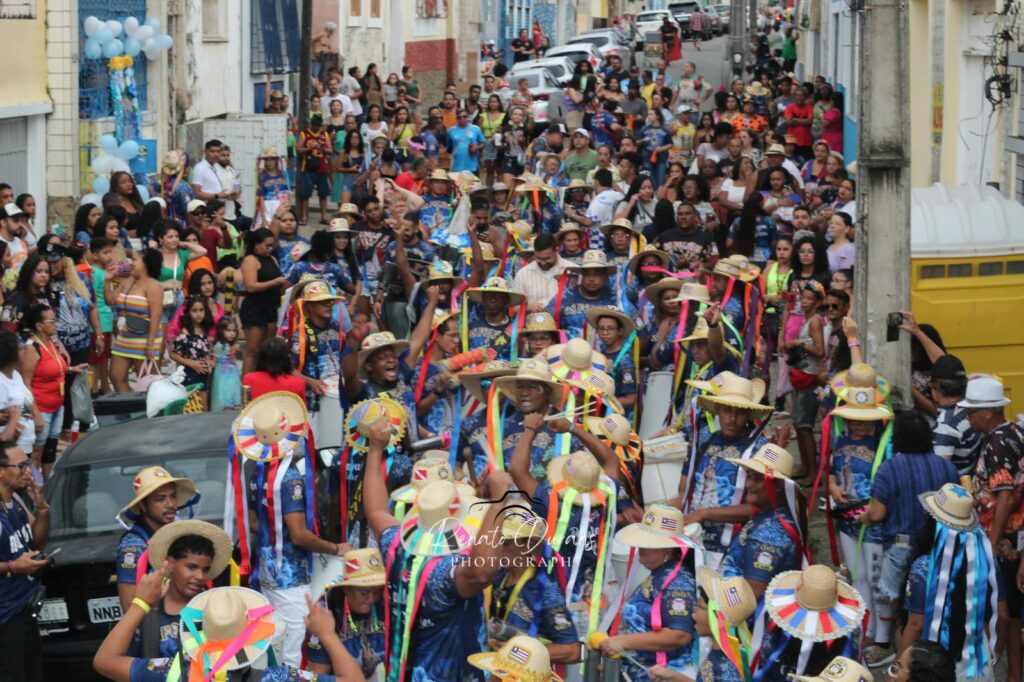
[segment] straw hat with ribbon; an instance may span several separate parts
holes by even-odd
[[[760,448],[750,459],[730,458],[728,461],[749,471],[763,475],[769,474],[775,479],[790,481],[793,467],[793,456],[784,448],[769,442]]]
[[[689,527],[685,524],[682,512],[678,509],[662,504],[655,503],[647,507],[641,522],[629,524],[616,532],[615,541],[624,545],[641,549],[674,549],[682,546],[699,547],[699,543],[695,542],[687,533]]]
[[[552,374],[558,378],[578,378],[586,376],[589,372],[607,367],[609,363],[606,356],[596,351],[584,340],[580,338],[574,338],[563,344],[556,344],[545,349],[544,356],[550,364]]]
[[[508,640],[497,652],[488,652],[473,654],[468,657],[468,662],[475,667],[486,672],[491,676],[503,682],[563,682],[563,678],[552,671],[550,657],[547,647],[537,639],[523,635],[517,635]]]
[[[392,447],[400,441],[404,435],[408,417],[408,412],[403,405],[390,398],[380,396],[365,400],[353,406],[346,416],[346,442],[354,449],[360,452],[365,452],[369,446],[369,436],[371,428],[379,422],[385,420],[390,423],[392,432],[388,446]]]
[[[596,396],[600,396],[602,400],[608,403],[614,411],[620,413],[624,412],[623,408],[615,394],[615,382],[613,377],[602,370],[595,369],[583,375],[564,377],[563,382],[568,386]]]
[[[677,343],[681,343],[686,348],[691,342],[701,340],[705,341],[709,338],[710,328],[708,322],[703,317],[699,317],[689,335],[675,341]],[[733,345],[723,340],[723,345],[726,350],[738,358],[742,355]]]
[[[269,647],[273,636],[278,630],[273,614],[273,608],[266,597],[257,591],[245,587],[225,586],[203,592],[190,600],[180,613],[181,620],[179,630],[184,657],[190,661],[190,673],[184,677],[188,679],[212,679],[216,672],[230,672],[247,668],[264,655]]]
[[[615,308],[598,306],[587,309],[586,317],[587,322],[596,329],[599,318],[604,317],[610,317],[615,319],[621,324],[623,339],[628,338],[636,327],[634,321],[627,315]]]
[[[874,677],[869,669],[851,659],[839,655],[831,661],[819,675],[813,676],[790,674],[789,679],[798,682],[873,682]]]
[[[757,279],[760,275],[760,268],[751,264],[745,256],[739,255],[734,255],[728,257],[719,259],[716,263],[712,271],[714,275],[720,275],[738,279],[743,282],[751,282]]]
[[[625,218],[619,218],[608,224],[602,225],[599,229],[607,238],[614,229],[624,229],[632,236],[642,236],[642,233],[635,227],[631,221]]]
[[[275,146],[271,145],[264,148],[258,157],[259,159],[278,158],[281,156]]]
[[[459,382],[473,398],[482,403],[486,403],[488,387],[483,386],[484,382],[504,376],[510,376],[516,374],[516,366],[507,361],[499,360],[493,360],[483,365],[479,365],[462,371],[457,374]]]
[[[546,538],[548,530],[547,523],[541,518],[530,511],[516,509],[506,513],[502,521],[500,530],[502,539],[511,541],[526,540],[539,544]]]
[[[731,372],[724,372],[712,378],[712,382],[716,387],[715,393],[698,396],[698,402],[703,409],[713,409],[714,405],[725,405],[749,410],[757,416],[765,416],[774,411],[772,407],[759,403],[765,392],[765,385],[762,379],[756,378],[752,380],[741,377]]]
[[[411,555],[426,557],[445,556],[464,553],[471,548],[473,538],[478,527],[468,523],[470,519],[469,506],[477,500],[470,496],[462,496],[453,482],[437,480],[427,484],[419,492],[414,505],[400,527],[403,546]]]
[[[566,490],[570,487],[576,490],[578,494],[573,499],[573,504],[580,506],[583,504],[582,494],[597,492],[602,473],[602,469],[596,458],[589,452],[580,450],[569,454],[556,457],[549,462],[547,469],[547,478],[552,487],[558,489],[559,497],[564,497]],[[568,485],[560,486],[556,485],[564,480]]]
[[[769,96],[772,92],[759,81],[753,81],[750,85],[745,88],[746,94],[755,97]]]
[[[473,487],[461,481],[456,481],[448,460],[432,457],[423,457],[414,464],[412,469],[411,482],[394,490],[389,497],[394,501],[409,504],[415,502],[417,494],[427,485],[435,481],[444,481],[454,483],[461,497],[474,495],[475,491]],[[444,453],[446,457],[448,453]]]
[[[865,363],[854,363],[849,369],[838,372],[829,384],[836,396],[845,401],[847,388],[851,386],[872,387],[876,389],[875,403],[884,403],[891,392],[891,384],[888,379],[881,375],[877,374],[871,366]]]
[[[524,240],[534,235],[534,228],[530,223],[524,220],[515,220],[504,225],[505,230],[514,235],[522,240]]]
[[[438,259],[431,264],[428,270],[426,282],[427,285],[443,282],[451,282],[454,287],[460,284],[465,280],[455,274],[453,266],[449,261]]]
[[[570,181],[569,185],[565,189],[566,193],[567,192],[580,189],[585,190],[589,193],[593,193],[593,187],[587,183],[583,180],[577,178]]]
[[[176,150],[171,150],[166,153],[161,167],[164,173],[168,175],[173,175],[182,171],[186,162],[187,158],[183,150],[178,149]]]
[[[879,392],[875,386],[847,386],[843,393],[843,403],[832,410],[830,414],[849,420],[860,421],[871,421],[888,420],[893,418],[893,412],[884,404],[879,404],[877,400]]]
[[[534,333],[548,333],[557,335],[560,331],[556,325],[553,316],[547,312],[539,312],[529,314],[519,335],[525,336]]]
[[[525,298],[522,294],[513,290],[509,286],[508,282],[505,278],[495,276],[487,279],[482,287],[472,287],[467,290],[466,295],[474,302],[481,303],[485,293],[495,293],[509,296],[509,305],[514,306],[519,305]]]
[[[302,290],[300,298],[304,302],[338,302],[342,297],[331,292],[330,286],[325,281],[319,280],[313,280],[305,284]]]
[[[630,260],[627,266],[628,271],[636,277],[640,274],[638,271],[641,261],[649,257],[657,258],[659,262],[657,266],[663,269],[667,269],[671,262],[671,257],[668,253],[657,248],[651,244],[647,244],[644,248],[640,249]]]
[[[594,249],[591,249],[584,252],[581,262],[577,265],[571,265],[568,269],[575,271],[598,270],[602,270],[610,274],[616,271],[616,266],[608,263],[606,252]]]
[[[581,235],[585,233],[586,229],[579,224],[574,222],[564,221],[560,228],[555,234],[556,240],[560,242],[568,233],[576,233]]]
[[[308,417],[303,399],[293,393],[285,391],[275,391],[263,395],[246,405],[234,422],[232,429],[236,448],[245,458],[258,462],[267,462],[281,459],[293,453],[308,432]]]
[[[386,575],[384,562],[380,552],[377,548],[352,549],[342,556],[342,573],[333,580],[328,582],[325,587],[325,593],[336,587],[383,587],[386,582]]]
[[[175,484],[179,507],[187,505],[197,494],[197,490],[193,482],[185,477],[175,477],[162,466],[153,466],[140,470],[133,480],[132,487],[134,496],[120,511],[117,516],[124,523],[130,522],[129,513],[140,514],[139,504],[148,496],[163,486],[170,484]]]
[[[455,180],[449,176],[449,174],[443,169],[438,168],[432,171],[430,175],[426,178],[426,182],[428,183],[436,181],[441,181],[455,185]]]
[[[203,537],[212,543],[214,551],[210,571],[208,576],[210,580],[216,579],[227,567],[232,556],[233,544],[230,538],[224,530],[219,527],[207,522],[199,520],[178,520],[164,526],[153,534],[148,543],[149,565],[156,567],[161,566],[167,558],[169,549],[174,542],[183,537],[193,535]]]
[[[330,220],[328,230],[329,234],[347,234],[351,235],[357,233],[351,229],[351,224],[349,219],[344,217],[337,217]]]
[[[788,634],[801,640],[816,642],[827,642],[846,636],[861,626],[865,605],[862,597],[854,588],[838,579],[833,569],[823,565],[813,565],[802,571],[789,571],[778,574],[768,585],[763,598],[766,609],[771,619]]]
[[[621,461],[639,461],[643,442],[634,431],[629,420],[621,414],[612,413],[602,417],[592,416],[583,418],[582,422],[585,429],[599,438],[613,450]]]
[[[386,348],[392,348],[396,354],[399,354],[409,346],[408,342],[403,340],[397,340],[391,331],[372,333],[363,339],[357,358],[357,364],[358,372],[362,374],[365,363],[373,354]]]
[[[974,499],[964,487],[951,483],[946,483],[937,491],[926,492],[919,495],[919,499],[926,512],[941,524],[957,531],[971,532],[978,527],[979,519],[974,507]]]
[[[562,395],[566,389],[564,385],[552,376],[548,363],[536,358],[528,358],[520,361],[515,374],[497,377],[494,382],[500,390],[514,398],[516,383],[522,381],[526,381],[538,383],[551,387],[552,391],[551,404],[558,404]]]
[[[695,301],[701,303],[706,303],[710,302],[710,296],[707,288],[705,285],[692,282],[682,282],[677,295],[671,302]],[[703,318],[697,322],[699,323]]]
[[[649,285],[644,289],[644,297],[649,301],[653,303],[658,303],[664,291],[673,291],[677,296],[683,285],[683,281],[674,277],[667,276]],[[673,297],[673,301],[679,298]]]
[[[713,570],[706,567],[697,567],[697,580],[700,587],[706,594],[709,600],[714,600],[718,607],[718,611],[722,613],[728,622],[734,626],[745,625],[746,621],[755,611],[757,607],[757,600],[748,582],[740,576],[726,579]]]

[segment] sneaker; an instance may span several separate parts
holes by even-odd
[[[876,644],[872,644],[865,648],[864,653],[864,662],[870,668],[880,667],[889,664],[895,660],[895,653],[893,649]]]
[[[827,506],[827,501],[824,497],[820,497],[816,508],[820,511],[827,511],[828,507]]]

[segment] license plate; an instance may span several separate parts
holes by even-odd
[[[67,606],[66,602],[62,599],[49,599],[42,602],[38,616],[38,620],[43,623],[67,621],[69,618]]]
[[[122,615],[119,597],[114,597],[91,599],[87,601],[87,608],[90,621],[95,624],[118,621]]]

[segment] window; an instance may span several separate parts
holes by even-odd
[[[110,97],[109,76],[106,59],[91,60],[84,55],[84,46],[87,38],[84,33],[83,23],[88,16],[95,16],[101,20],[116,19],[120,21],[126,16],[135,16],[142,24],[147,16],[146,0],[120,0],[115,14],[111,9],[111,4],[106,0],[78,0],[79,58],[79,119],[95,119],[114,115]],[[148,61],[143,54],[134,60],[133,66],[138,105],[140,111],[147,110],[148,92]]]
[[[979,264],[979,276],[994,276],[1003,274],[1004,264],[1001,262],[991,262],[989,263],[983,263]]]
[[[969,264],[951,264],[948,269],[948,277],[970,277],[973,273],[973,265],[968,263]]]
[[[255,74],[296,72],[299,67],[299,13],[297,0],[252,0],[251,47],[251,73]]]
[[[0,0],[0,19],[34,19],[36,16],[36,4],[35,0]]]
[[[920,275],[921,279],[936,279],[945,277],[945,265],[928,265],[926,266],[922,266],[920,270]]]
[[[1024,260],[1019,260],[1015,261],[1011,261],[1007,262],[1006,274],[1011,275],[1019,275],[1024,274]]]
[[[448,14],[448,4],[447,0],[416,0],[416,13],[418,18],[446,18]]]
[[[226,17],[227,3],[220,0],[203,0],[202,15],[202,28],[204,41],[227,41],[228,37],[226,27],[227,22]]]
[[[383,27],[382,10],[381,5],[384,0],[369,0],[369,12],[367,20],[367,26],[373,28],[379,28]]]

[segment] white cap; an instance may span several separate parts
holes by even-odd
[[[4,212],[2,217],[7,218],[14,218],[24,216],[25,214],[14,202],[6,204],[3,208]]]
[[[587,129],[583,128],[578,128],[573,131],[573,135],[577,135],[577,134],[585,136],[589,139],[591,137],[590,133]]]

